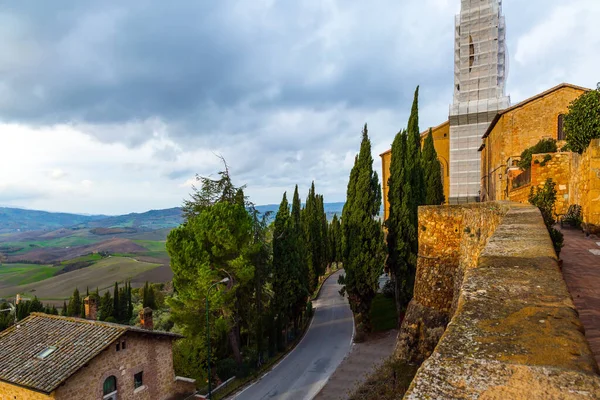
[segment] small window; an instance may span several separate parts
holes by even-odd
[[[116,346],[116,350],[117,352],[120,351],[120,343],[117,343]]]
[[[469,36],[469,71],[470,73],[475,62],[475,48],[472,36]]]
[[[564,114],[559,114],[558,117],[558,134],[557,136],[558,140],[565,140],[564,125]]]
[[[142,386],[143,384],[143,371],[139,371],[141,372],[135,374],[134,377],[134,388],[138,388]]]
[[[124,340],[121,344],[121,349],[124,350],[126,349],[126,343]]]
[[[56,347],[53,346],[49,346],[42,351],[36,355],[36,358],[43,360],[45,359],[56,350]]]

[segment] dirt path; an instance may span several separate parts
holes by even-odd
[[[587,237],[580,231],[572,229],[564,229],[564,246],[559,257],[563,260],[563,275],[579,313],[580,319],[585,328],[585,334],[596,360],[600,365],[600,238],[594,235]]]
[[[396,343],[397,330],[391,330],[386,332],[379,334],[365,342],[353,344],[352,350],[346,357],[338,367],[327,383],[314,399],[317,400],[336,400],[347,399],[357,386],[363,383],[368,377],[379,366],[392,354]]]

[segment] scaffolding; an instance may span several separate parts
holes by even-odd
[[[507,70],[506,29],[501,0],[461,0],[461,13],[455,18],[455,65],[453,102],[449,109],[450,131],[450,203],[459,203],[479,200],[480,180],[481,174],[479,149],[482,137],[497,112],[510,106],[510,99],[505,94],[506,70]]]

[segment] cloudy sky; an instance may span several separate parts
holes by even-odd
[[[460,0],[227,0],[209,1],[105,0],[100,2],[19,0],[0,3],[0,205],[69,212],[115,214],[178,206],[187,195],[195,174],[215,174],[221,166],[216,153],[225,157],[237,184],[247,183],[250,197],[257,204],[278,203],[283,192],[299,184],[304,196],[312,179],[328,202],[344,200],[348,174],[359,145],[362,124],[368,122],[376,168],[380,170],[378,154],[388,148],[395,133],[406,125],[414,87],[421,84],[421,129],[445,121],[452,95],[454,15],[460,10]],[[515,103],[564,81],[593,88],[600,79],[600,1],[594,0],[504,0],[510,67],[507,91]]]

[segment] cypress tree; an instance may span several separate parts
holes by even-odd
[[[309,269],[309,257],[307,257],[305,238],[301,215],[301,203],[297,184],[295,187],[290,218],[290,229],[292,249],[289,255],[292,267],[291,268],[297,283],[294,293],[294,321],[297,321],[303,314],[305,310],[309,293],[311,293],[309,289],[310,276]]]
[[[127,292],[128,300],[128,308],[127,312],[128,320],[132,320],[131,319],[133,316],[133,312],[132,295],[132,291],[131,284],[132,283],[128,282],[128,288]]]
[[[106,290],[100,301],[98,312],[98,319],[102,321],[106,321],[110,317],[112,317],[113,313],[113,300],[111,295],[110,290]]]
[[[424,176],[421,157],[421,142],[419,124],[418,108],[419,86],[415,90],[414,98],[408,123],[407,132],[408,135],[407,140],[406,167],[409,175],[415,201],[411,203],[416,207],[425,203],[425,195]]]
[[[425,187],[425,205],[439,205],[444,203],[444,191],[442,177],[442,171],[440,163],[437,157],[437,153],[434,146],[432,131],[431,128],[425,139],[423,148],[422,157]]]
[[[278,326],[277,345],[281,349],[284,344],[280,335],[281,329],[286,327],[294,301],[293,295],[295,290],[290,279],[292,274],[291,260],[289,256],[291,244],[290,225],[290,215],[289,204],[287,200],[286,193],[284,194],[274,221],[273,232],[273,274],[272,281],[274,305]]]
[[[61,311],[61,316],[67,316],[68,314],[68,307],[66,301],[63,302],[63,307]]]
[[[372,300],[375,296],[378,285],[378,280],[383,268],[383,234],[380,223],[376,220],[381,204],[381,189],[377,174],[373,169],[373,161],[371,153],[371,144],[366,123],[362,133],[362,140],[359,154],[355,159],[355,163],[351,171],[348,186],[346,203],[343,209],[342,220],[342,227],[344,247],[343,259],[345,274],[339,281],[343,284],[342,293],[347,293],[352,311],[360,316],[361,325],[357,328],[362,331],[368,331],[371,327],[369,314]]]
[[[324,274],[329,264],[329,257],[330,249],[328,243],[328,225],[327,218],[326,214],[324,210],[324,200],[323,195],[318,195],[317,198],[318,212],[318,216],[320,224],[320,237],[321,261],[320,270],[322,276]]]
[[[80,294],[77,288],[74,291],[73,295],[69,302],[68,306],[67,311],[68,316],[79,317],[81,317],[82,312],[82,307]]]
[[[116,321],[120,321],[121,318],[120,313],[120,306],[119,291],[118,282],[115,282],[114,290],[113,295],[113,317]]]

